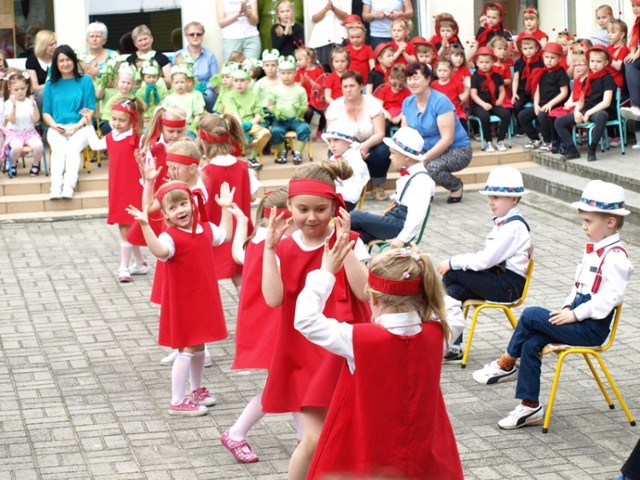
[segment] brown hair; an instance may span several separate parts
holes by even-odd
[[[27,99],[32,93],[32,88],[31,81],[30,77],[26,71],[18,70],[20,69],[10,68],[6,70],[3,80],[0,80],[0,94],[4,91],[4,99],[5,101],[9,99],[10,95],[9,89],[11,88],[11,85],[17,81],[22,81],[26,84],[27,88],[27,94],[26,92]]]
[[[405,70],[405,66],[401,64],[395,64],[391,69],[389,75],[389,80],[397,80],[403,82],[406,80]]]
[[[338,55],[342,54],[346,55],[347,61],[348,61],[348,65],[350,65],[350,53],[344,47],[340,46],[334,46],[331,50],[330,54],[329,63],[332,70],[333,70],[333,61],[335,56]]]
[[[311,66],[312,65],[316,65],[317,63],[317,55],[315,49],[312,48],[307,46],[301,46],[297,48],[296,49],[294,53],[294,54],[299,52],[305,54],[309,57]]]
[[[397,295],[382,293],[367,287],[367,291],[372,299],[376,299],[383,304],[385,312],[390,313],[417,312],[423,323],[425,322],[439,320],[445,339],[449,337],[449,328],[445,314],[445,294],[442,283],[429,258],[426,254],[412,251],[406,248],[399,249],[387,249],[380,254],[373,257],[369,264],[369,270],[377,275],[387,278],[397,280],[422,278],[422,287],[420,293],[413,295]]]
[[[239,146],[246,145],[247,141],[241,125],[233,114],[226,113],[222,115],[214,114],[208,114],[202,117],[198,128],[204,132],[211,135],[229,135],[229,140],[221,143],[211,143],[200,138],[198,140],[198,144],[202,150],[206,159],[211,159],[221,155],[226,155],[230,154],[236,149],[236,145]]]
[[[622,41],[626,44],[628,36],[628,29],[627,25],[623,20],[612,18],[610,18],[607,25],[607,30],[610,31],[615,30],[616,28],[620,30],[623,34]]]
[[[232,51],[227,62],[227,63],[231,62],[242,63],[246,60],[246,56],[242,51],[236,50],[237,51]]]
[[[268,224],[268,218],[264,218],[265,214],[265,211],[269,211],[272,207],[281,208],[287,208],[288,204],[288,191],[287,187],[281,187],[276,190],[266,193],[260,201],[257,207],[255,217],[255,223],[256,227],[266,227]],[[245,247],[255,235],[257,229],[255,229],[249,237],[248,237],[243,246]]]
[[[137,136],[141,135],[143,126],[144,119],[143,118],[145,107],[141,100],[135,97],[127,97],[121,96],[114,101],[113,105],[126,105],[126,107],[132,109],[137,115],[137,121],[134,122],[134,118],[130,115],[131,124],[134,132]]]
[[[159,141],[159,136],[152,138],[160,121],[163,117],[169,120],[186,120],[186,112],[178,107],[159,105],[155,110],[149,122],[148,128],[142,138],[141,150],[146,150],[150,143]],[[159,131],[161,136],[161,128]]]
[[[363,84],[363,79],[362,75],[358,72],[354,70],[347,70],[340,78],[341,85],[345,80],[352,79],[354,79],[361,87]]]
[[[449,51],[448,56],[450,60],[454,55],[463,57],[463,61],[462,66],[466,66],[467,62],[466,56],[464,51],[461,47],[457,46],[452,46]]]
[[[353,175],[353,171],[350,165],[343,160],[331,161],[326,160],[319,163],[308,164],[295,169],[290,179],[310,179],[322,181],[334,187],[335,190],[335,182],[337,179],[341,180],[345,180],[349,178]]]
[[[435,53],[435,48],[430,44],[418,44],[416,47],[416,53],[422,54],[426,54],[430,52]]]
[[[164,195],[162,199],[161,208],[165,216],[165,221],[168,226],[174,226],[170,220],[166,216],[166,209],[169,205],[184,201],[187,201],[191,203],[191,199],[190,194],[185,191],[181,189],[176,189],[168,192]],[[174,180],[164,184],[164,186],[175,184],[182,184],[186,186],[186,183],[179,180]]]

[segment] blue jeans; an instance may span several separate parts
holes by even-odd
[[[351,212],[351,229],[355,232],[359,233],[363,242],[367,243],[373,240],[386,240],[396,238],[402,229],[406,218],[407,210],[406,206],[399,205],[392,209],[384,215],[378,215],[359,210],[355,210]]]
[[[303,142],[309,142],[311,131],[309,124],[301,120],[295,118],[282,120],[275,119],[271,128],[271,135],[272,133],[271,141],[272,145],[279,145],[283,143],[286,132],[291,130],[295,131],[298,141]]]
[[[521,316],[507,348],[507,353],[514,358],[520,358],[520,365],[515,397],[522,400],[538,401],[540,389],[540,376],[542,360],[539,353],[547,343],[557,342],[572,345],[597,346],[602,344],[609,334],[609,329],[613,314],[613,310],[605,319],[588,319],[578,322],[561,325],[554,325],[549,322],[550,310],[539,307],[528,307],[523,312]],[[581,304],[590,300],[590,295],[577,295],[571,306],[572,309]]]
[[[450,270],[444,275],[443,280],[448,295],[462,302],[471,299],[482,299],[497,302],[514,302],[521,297],[526,279],[512,271],[496,266],[484,271],[460,270]]]

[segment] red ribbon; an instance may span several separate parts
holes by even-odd
[[[335,191],[335,186],[320,180],[308,179],[293,179],[289,181],[288,192],[288,198],[291,198],[297,195],[316,195],[325,198],[335,200],[335,215],[338,215],[340,206],[346,210],[346,206],[342,197],[342,196]]]
[[[525,67],[523,71],[521,76],[520,81],[525,80],[525,89],[527,93],[534,94],[534,92],[531,88],[532,77],[532,73],[531,65],[541,60],[542,56],[540,51],[537,51],[531,58],[522,57],[525,63]]]
[[[493,73],[494,73],[493,69],[488,72],[484,72],[479,69],[476,69],[478,74],[485,79],[484,84],[484,89],[482,90],[486,90],[489,92],[491,99],[491,103],[494,107],[497,99],[496,96],[496,85],[492,77]]]
[[[133,124],[133,128],[134,132],[138,131],[139,123],[139,117],[137,111],[131,108],[124,105],[124,104],[117,103],[112,106],[112,110],[120,111],[128,114],[131,118],[131,123]]]
[[[398,280],[388,278],[380,276],[369,270],[368,277],[368,286],[374,291],[386,294],[407,296],[419,294],[421,290],[423,281],[420,277],[414,279]]]
[[[531,74],[531,79],[530,83],[531,87],[531,94],[534,95],[537,89],[541,79],[544,74],[548,72],[552,72],[563,68],[559,65],[556,66],[551,68],[546,67],[534,69],[534,70]]]
[[[479,47],[484,46],[488,43],[489,39],[488,37],[490,33],[498,32],[503,30],[502,22],[497,25],[492,27],[485,24],[484,27],[484,31],[479,34],[476,39]]]
[[[186,183],[177,181],[178,182],[170,182],[161,187],[157,192],[156,197],[162,206],[162,201],[165,195],[174,190],[181,190],[188,194],[192,207],[193,214],[192,229],[192,235],[195,237],[197,226],[200,221],[207,222],[208,218],[206,213],[204,197],[200,191],[191,191]]]
[[[287,208],[276,208],[276,217],[283,213],[283,219],[291,218],[293,216],[292,215],[291,211]],[[269,218],[271,214],[272,209],[270,208],[265,208],[263,212],[263,218]]]
[[[606,68],[596,73],[589,73],[589,74],[583,86],[582,91],[582,95],[584,99],[591,94],[591,85],[594,80],[601,78],[605,76],[609,73]]]
[[[166,161],[171,162],[177,163],[185,165],[199,164],[199,159],[190,156],[173,153],[167,153]]]
[[[198,134],[201,139],[209,143],[216,144],[224,143],[228,143],[230,138],[228,133],[220,135],[211,134],[201,129],[198,129]]]

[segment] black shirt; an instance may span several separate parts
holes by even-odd
[[[370,71],[368,76],[367,83],[368,84],[372,84],[372,91],[375,91],[379,86],[384,84],[384,74],[379,71],[374,69]]]
[[[38,81],[39,85],[44,85],[46,81],[47,77],[47,70],[43,70],[35,54],[27,58],[25,65],[26,70],[34,70]]]
[[[294,23],[292,27],[292,35],[284,35],[278,36],[276,33],[277,24],[272,26],[271,32],[271,36],[273,48],[277,49],[281,56],[290,55],[294,55],[295,50],[300,46],[304,44],[304,30],[302,26],[296,23]],[[283,29],[286,28],[282,25],[278,25]]]
[[[497,36],[505,38],[509,42],[513,41],[511,32],[503,28],[504,29],[493,32],[488,32],[486,43],[488,43]],[[485,27],[481,26],[478,30],[476,34],[476,39],[485,31]]]
[[[526,83],[527,78],[523,76],[526,65],[525,61],[521,57],[514,63],[514,77],[515,73],[519,73],[519,82],[517,91],[519,95],[528,94],[532,96],[535,92],[526,92]],[[538,60],[530,65],[530,72],[537,68],[544,68],[544,63],[542,59]]]
[[[567,73],[562,67],[554,71],[544,73],[541,78],[539,84],[539,90],[540,98],[539,105],[542,106],[546,104],[559,94],[562,86],[569,86],[570,80]],[[567,97],[568,95],[568,89],[567,91]]]
[[[155,54],[154,59],[158,64],[161,71],[165,65],[170,64],[170,60],[163,53],[156,51]],[[133,53],[125,60],[132,65],[135,65],[137,60],[138,60],[137,53]],[[162,77],[162,72],[160,72],[160,76]]]
[[[585,97],[585,103],[583,109],[580,111],[583,113],[590,109],[602,101],[605,91],[610,90],[614,91],[610,106],[605,110],[609,115],[610,118],[616,115],[616,100],[615,98],[617,86],[614,79],[610,74],[606,74],[605,76],[594,80],[591,84],[591,91],[589,95]]]
[[[495,100],[492,102],[491,94],[486,86],[486,79],[476,71],[471,78],[471,88],[477,90],[477,93],[480,99],[495,106],[497,100],[500,92],[500,86],[504,85],[504,81],[501,75],[494,71],[491,73],[491,77],[495,85]]]

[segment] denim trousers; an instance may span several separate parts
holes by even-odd
[[[523,312],[515,329],[508,346],[507,353],[514,358],[520,358],[520,365],[515,397],[522,400],[538,401],[540,389],[541,357],[541,351],[546,344],[556,342],[572,345],[593,346],[600,346],[608,338],[613,311],[603,319],[586,319],[582,321],[561,325],[554,325],[549,322],[550,310],[539,307],[528,307]],[[590,300],[590,295],[577,295],[571,306],[572,309]]]

